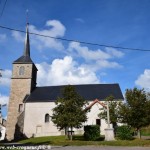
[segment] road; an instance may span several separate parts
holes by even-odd
[[[55,146],[57,147],[51,147],[52,150],[150,150],[150,147],[127,147],[113,146],[67,146],[63,147],[57,146],[59,147]]]
[[[11,146],[11,149],[22,147],[22,149],[29,150],[33,149],[44,150],[150,150],[150,147],[140,147],[136,146],[130,147],[126,146],[122,147],[124,146],[58,146],[42,145],[36,145],[32,146],[34,145],[27,146],[26,144],[12,143],[5,143],[4,145],[0,146],[0,149],[5,149]],[[5,144],[5,146],[7,147],[3,148]]]

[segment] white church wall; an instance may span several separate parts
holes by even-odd
[[[38,102],[34,103],[26,103],[25,105],[25,109],[24,128],[24,134],[28,137],[36,136],[34,137],[44,136],[63,135],[65,134],[64,131],[59,131],[55,125],[53,123],[50,117],[50,121],[47,123],[45,123],[45,114],[50,114],[48,115],[52,116],[52,110],[55,106],[55,103],[53,102],[36,103]],[[88,120],[82,125],[96,125],[96,119],[100,119],[98,116],[98,115],[100,112],[100,108],[102,108],[102,107],[98,102],[91,107],[90,112],[87,113]],[[100,124],[101,135],[104,135],[104,130],[107,126],[106,121],[103,119],[101,119],[101,125]],[[74,130],[74,134],[82,134],[84,133],[84,129],[82,128],[78,129],[72,129]],[[94,101],[92,101],[88,103],[90,104]]]
[[[60,130],[59,132],[56,126],[55,126],[51,120],[51,116],[50,119],[50,121],[45,123],[45,114],[50,114],[48,115],[52,116],[52,110],[55,106],[55,103],[53,102],[46,102],[42,103],[26,103],[25,106],[25,110],[24,127],[24,133],[27,137],[36,136],[46,136],[61,135],[62,133]]]
[[[86,123],[85,121],[85,125],[96,125],[96,119],[100,119],[101,124],[100,127],[100,128],[101,133],[99,134],[104,135],[104,131],[106,127],[107,129],[107,124],[105,120],[103,119],[101,119],[98,117],[99,112],[100,114],[100,109],[104,107],[102,106],[98,103],[96,103],[91,107],[90,112],[89,111],[87,115],[88,119]],[[89,105],[94,102],[92,101],[89,103]],[[102,103],[104,103],[103,101]]]

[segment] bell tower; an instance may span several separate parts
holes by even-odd
[[[8,113],[6,129],[6,136],[7,140],[11,141],[12,140],[15,138],[20,138],[20,136],[23,136],[23,130],[24,110],[24,105],[23,100],[24,100],[26,96],[30,95],[30,94],[34,89],[36,87],[36,83],[37,69],[30,57],[30,46],[29,33],[28,28],[29,24],[27,22],[26,29],[26,36],[24,50],[23,55],[19,58],[13,62],[13,68],[11,82],[10,98],[9,99]]]

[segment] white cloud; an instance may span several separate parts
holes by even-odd
[[[124,53],[115,49],[115,48],[106,47],[105,49],[108,54],[112,56],[110,57],[116,57],[120,58],[124,56]]]
[[[0,94],[0,103],[1,105],[8,104],[9,98],[10,97]]]
[[[38,75],[37,81],[38,85],[55,85],[72,84],[83,84],[98,83],[100,82],[95,73],[90,70],[87,68],[77,64],[72,58],[71,56],[67,56],[62,59],[56,59],[50,64],[45,63],[37,64],[36,65],[39,71],[37,77]]]
[[[6,34],[0,34],[0,42],[3,42],[6,38],[7,37]]]
[[[24,34],[16,31],[12,31],[12,36],[18,41],[19,41],[23,42],[25,39],[25,38]]]
[[[120,68],[123,67],[116,62],[105,60],[98,60],[96,63],[96,65],[97,69],[106,68]]]
[[[143,74],[141,74],[135,82],[135,84],[139,86],[148,90],[150,90],[150,69],[145,69]]]
[[[81,18],[75,18],[76,21],[82,23],[86,22]]]
[[[36,29],[38,28],[33,25],[30,25],[29,28],[29,32],[38,34],[43,35],[54,37],[63,37],[65,33],[66,29],[65,27],[60,21],[56,20],[48,20],[45,25],[47,29],[42,29],[44,30]],[[31,40],[30,40],[33,45],[38,49],[51,48],[58,50],[60,50],[64,49],[64,47],[62,43],[60,43],[62,42],[53,38],[44,37],[35,35],[30,36]],[[24,41],[24,35],[20,34],[22,33],[16,32],[12,32],[12,36],[17,40],[20,41]]]
[[[80,43],[76,42],[71,42],[69,45],[68,50],[71,52],[77,52],[79,56],[83,57],[85,60],[95,60],[102,59],[106,59],[111,58],[109,57],[111,56],[106,53],[98,49],[99,50],[93,51],[89,49],[89,48],[85,46],[81,46]]]
[[[3,70],[2,72],[1,70],[2,77],[0,79],[0,85],[3,86],[10,86],[10,81],[12,72],[10,71],[12,70]]]
[[[68,47],[68,51],[69,51],[73,54],[83,58],[88,62],[90,61],[90,65],[89,66],[93,69],[97,69],[95,70],[99,69],[97,70],[104,68],[118,68],[123,67],[116,62],[112,61],[110,61],[110,59],[115,58],[119,58],[123,56],[124,54],[121,52],[113,48],[107,48],[105,49],[107,50],[103,51],[99,49],[95,50],[91,50],[87,47],[85,46],[81,46],[80,43],[76,42],[70,42],[69,46]],[[93,62],[93,68],[92,65],[92,60]]]

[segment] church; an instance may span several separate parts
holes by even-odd
[[[64,135],[65,131],[63,130],[59,131],[55,124],[51,121],[53,112],[52,109],[56,106],[55,101],[61,94],[61,90],[67,85],[48,86],[40,87],[36,86],[36,82],[37,74],[38,69],[32,60],[30,56],[30,42],[29,38],[28,23],[26,29],[26,36],[24,50],[23,55],[13,62],[13,66],[11,82],[11,88],[9,101],[7,122],[6,129],[6,139],[9,141],[13,140],[17,138],[23,137],[23,136],[28,138],[33,137],[47,136],[60,135]],[[80,85],[74,85],[76,90],[83,98],[87,100],[89,104],[88,104],[87,108],[91,110],[87,114],[88,120],[82,125],[94,125],[96,124],[100,126],[101,134],[104,134],[104,130],[107,126],[106,121],[98,117],[100,110],[103,106],[101,105],[104,100],[109,96],[113,96],[115,100],[123,101],[123,96],[119,84],[82,84]],[[79,129],[74,129],[75,134],[84,134],[83,127]]]

